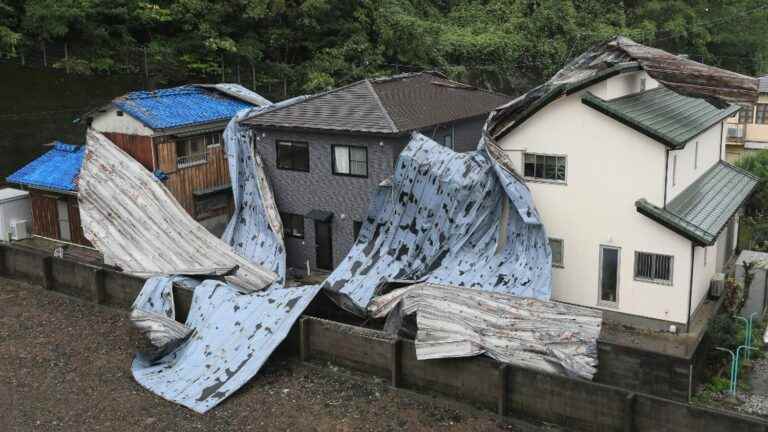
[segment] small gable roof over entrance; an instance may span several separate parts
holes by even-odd
[[[636,202],[637,211],[702,246],[709,246],[714,244],[719,234],[731,218],[747,199],[759,182],[759,178],[721,160],[678,195],[663,208],[655,206],[643,198]]]

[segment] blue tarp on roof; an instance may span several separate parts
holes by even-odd
[[[52,149],[6,178],[8,182],[34,187],[70,192],[77,191],[77,180],[83,159],[85,147],[67,144],[56,141]]]
[[[143,123],[153,129],[166,129],[205,123],[221,120],[229,120],[240,110],[254,106],[239,99],[229,97],[217,92],[193,86],[181,86],[151,92],[147,91],[132,92],[121,98],[116,99],[113,103],[117,107]]]

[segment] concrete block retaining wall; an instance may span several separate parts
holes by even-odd
[[[702,408],[603,384],[547,374],[510,365],[502,365],[485,357],[417,361],[413,341],[395,339],[382,332],[304,315],[278,349],[282,353],[298,353],[302,360],[314,359],[326,361],[387,380],[396,387],[440,393],[454,399],[496,411],[501,416],[514,416],[561,425],[573,430],[641,432],[650,431],[680,432],[691,431],[768,432],[768,422],[757,418]],[[0,244],[0,276],[35,284],[85,300],[120,308],[129,308],[144,283],[143,279],[127,275],[110,268],[93,266],[66,259],[54,258],[39,251],[7,244]],[[186,290],[174,290],[178,318],[183,321],[188,311],[192,293]]]

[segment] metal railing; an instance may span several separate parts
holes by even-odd
[[[745,137],[745,133],[746,129],[744,124],[740,124],[738,125],[729,125],[727,132],[727,138],[736,140],[738,139],[742,139]]]
[[[206,152],[184,156],[177,157],[177,167],[179,169],[196,165],[208,163],[208,152]]]

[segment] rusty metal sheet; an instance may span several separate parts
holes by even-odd
[[[531,195],[525,184],[510,171],[502,168],[489,154],[482,142],[478,151],[467,153],[457,153],[419,134],[414,134],[410,142],[400,155],[391,181],[378,187],[355,245],[324,283],[323,288],[342,307],[359,315],[365,315],[367,305],[385,283],[399,281],[430,282],[511,294],[546,300],[550,297],[551,254],[545,232],[534,206]]]
[[[383,318],[397,308],[402,316],[416,315],[418,331],[415,342],[416,354],[419,360],[473,356],[485,354],[499,361],[545,372],[590,379],[595,375],[598,360],[597,343],[602,321],[602,312],[584,307],[505,294],[438,284],[422,283],[390,292],[373,300],[368,309],[374,318]]]
[[[128,273],[145,277],[156,275],[186,274],[190,275],[225,274],[224,279],[247,291],[261,290],[279,278],[275,273],[252,263],[235,253],[230,246],[214,236],[190,217],[161,182],[136,161],[96,131],[88,130],[86,156],[80,173],[78,198],[84,235],[106,258]]]

